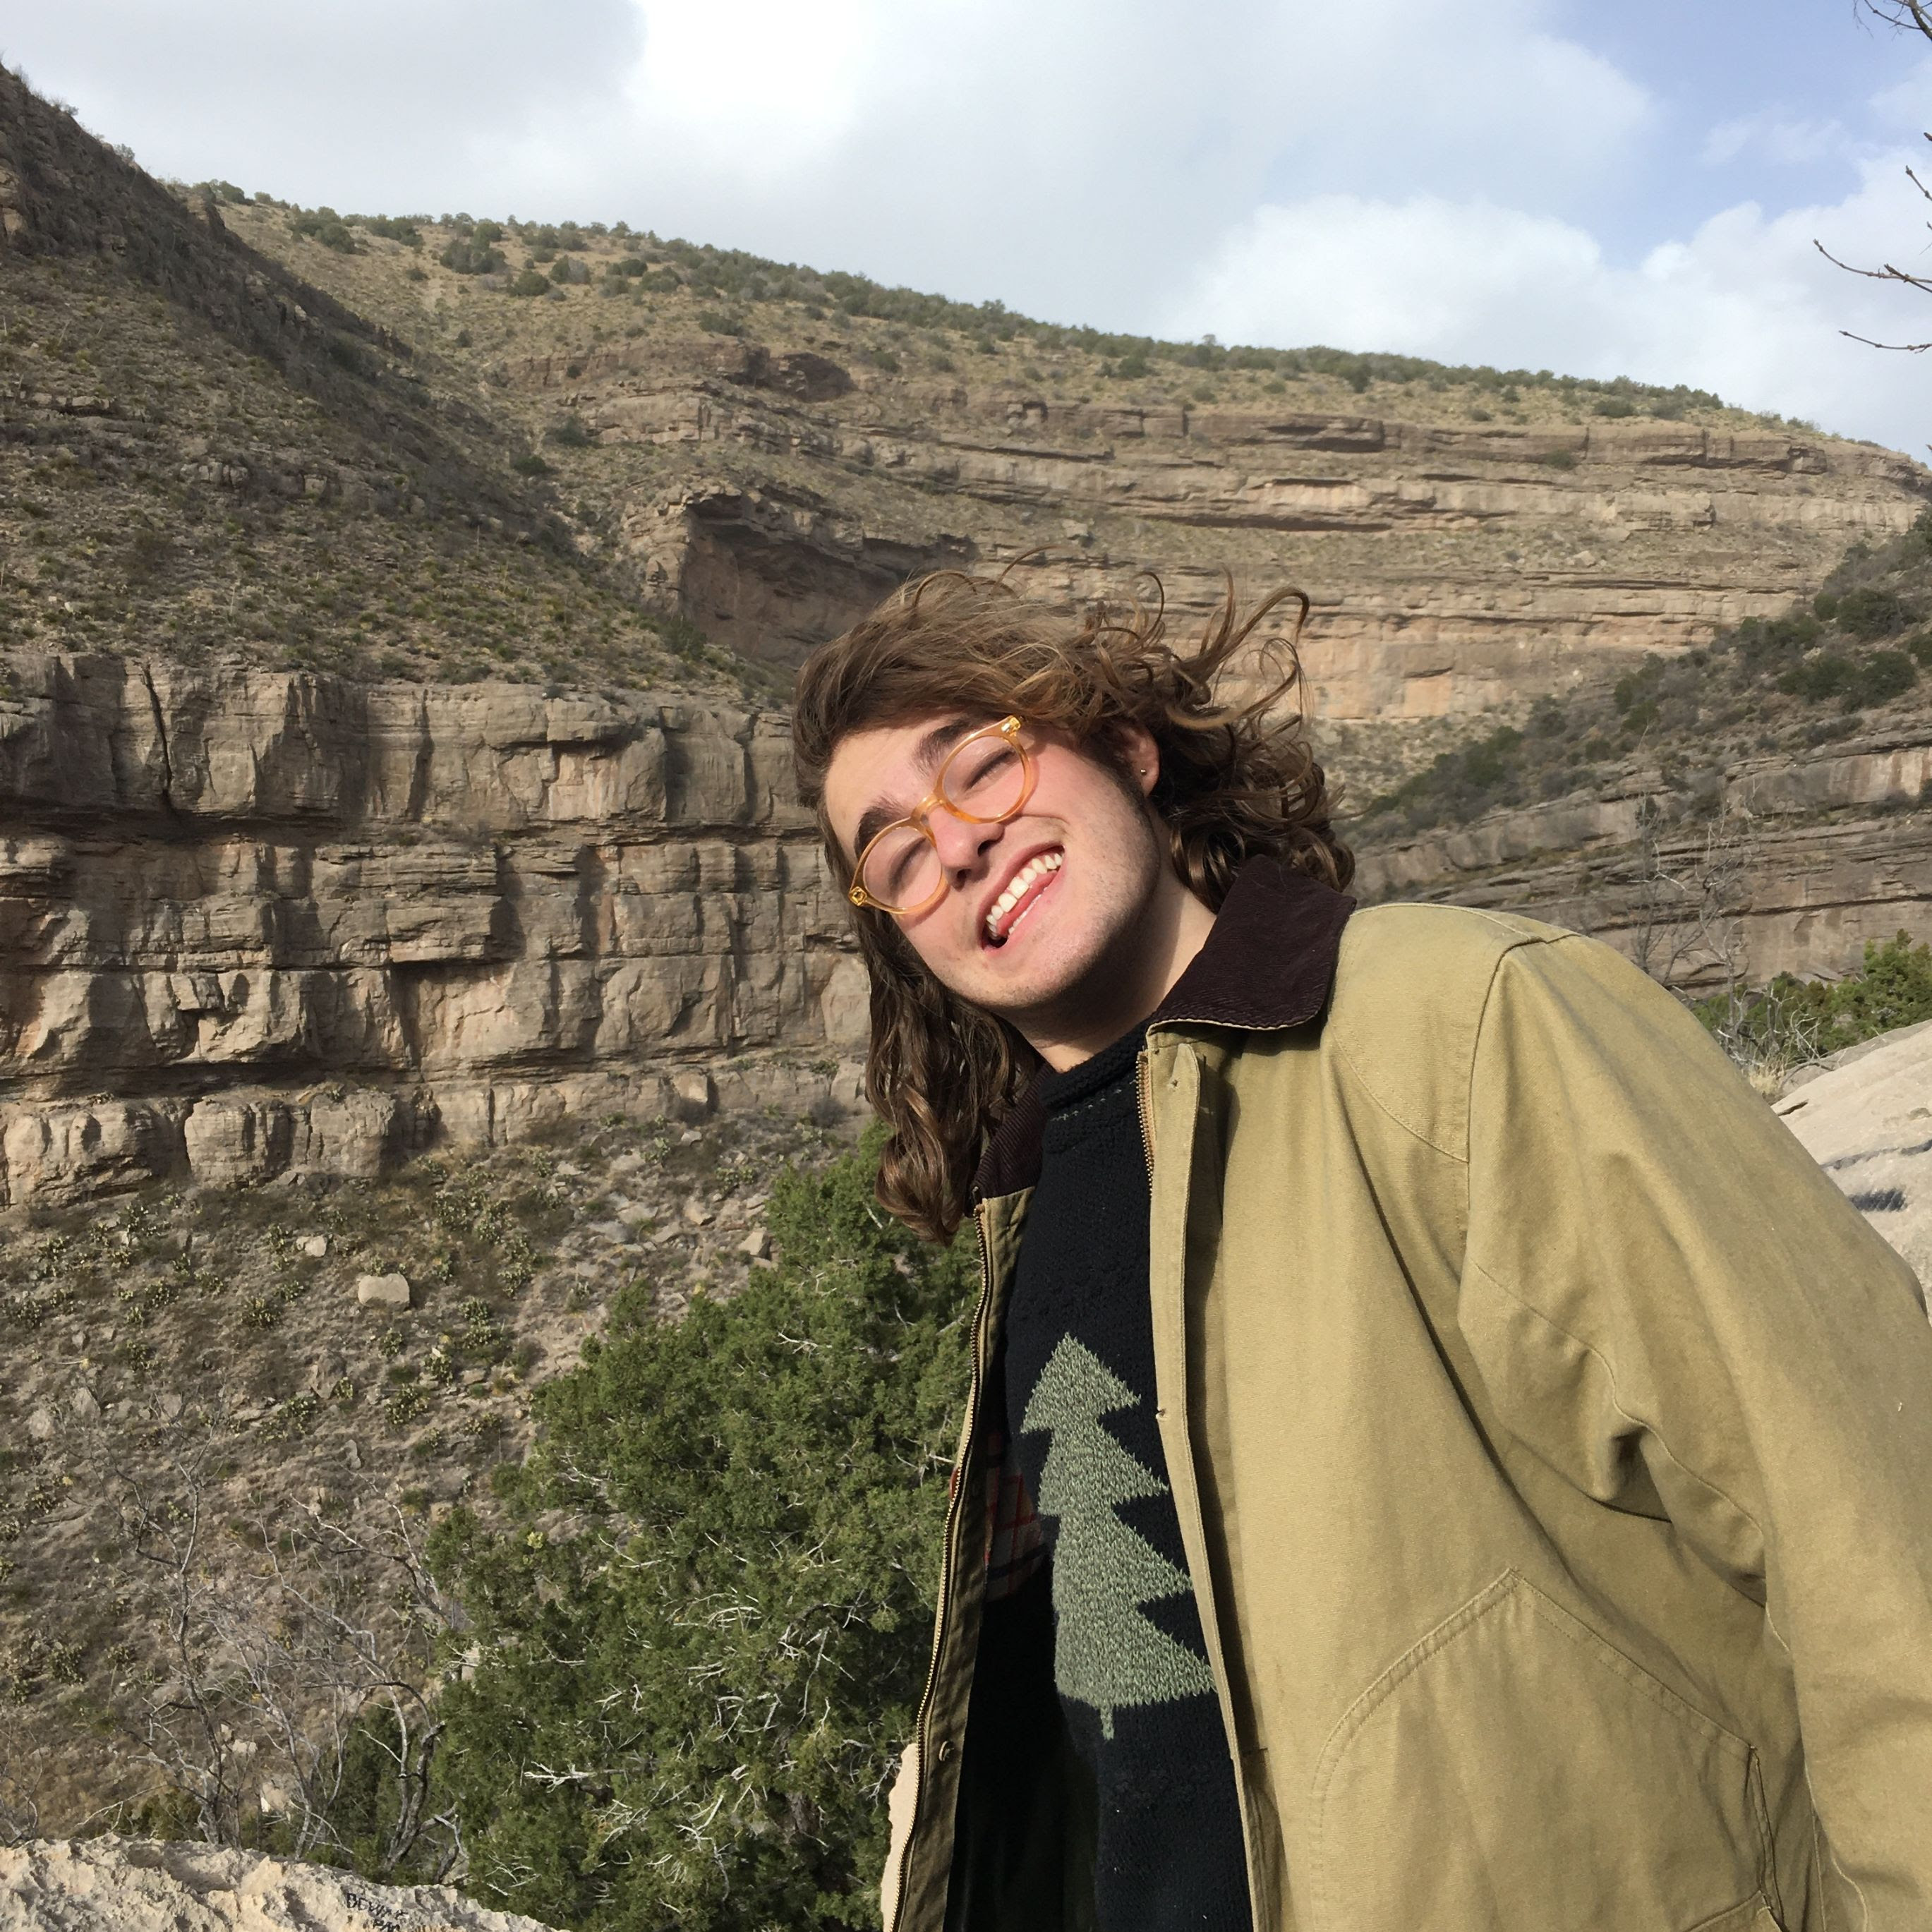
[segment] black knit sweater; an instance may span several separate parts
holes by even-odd
[[[1092,1772],[1099,1812],[1094,1900],[1101,1932],[1250,1932],[1250,1918],[1237,1790],[1158,1432],[1148,1271],[1149,1184],[1138,1115],[1136,1067],[1145,1029],[1134,1033],[1069,1072],[1043,1076],[1044,1162],[1026,1220],[1004,1346],[1004,1396],[1022,1469],[1050,1543],[1054,1678],[1075,1750]]]

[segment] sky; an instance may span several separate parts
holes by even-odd
[[[1932,156],[1932,43],[1866,22],[1846,0],[337,0],[310,7],[222,0],[0,0],[0,56],[160,176],[220,178],[345,212],[604,220],[1008,307],[1040,318],[1174,338],[1363,349],[1692,386],[1924,456],[1932,437],[1932,356],[1886,352],[1845,340],[1844,329],[1891,343],[1932,338],[1932,296],[1854,278],[1819,255],[1932,274],[1932,211],[1904,171]]]

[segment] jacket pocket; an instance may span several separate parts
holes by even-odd
[[[1691,1929],[1691,1932],[1784,1932],[1784,1926],[1760,1898],[1748,1901],[1736,1910]]]
[[[1327,1932],[1413,1932],[1419,1926],[1497,1932],[1684,1932],[1753,1924],[1768,1879],[1768,1838],[1755,1756],[1748,1744],[1690,1706],[1520,1576],[1510,1570],[1439,1625],[1370,1687],[1338,1726],[1318,1765],[1313,1792],[1316,1923]]]

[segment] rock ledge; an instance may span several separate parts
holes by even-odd
[[[76,1841],[38,1840],[0,1850],[0,1932],[548,1932],[533,1919],[489,1910],[443,1886],[388,1887],[334,1869],[237,1850],[106,1836]]]

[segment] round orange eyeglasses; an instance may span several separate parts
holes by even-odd
[[[1011,715],[964,736],[940,766],[932,790],[902,818],[882,828],[861,850],[847,895],[851,904],[903,918],[924,910],[944,894],[948,880],[928,822],[932,811],[942,808],[955,818],[973,824],[1001,824],[1018,814],[1030,794],[1036,778],[1034,760],[1019,737],[1023,721]]]

